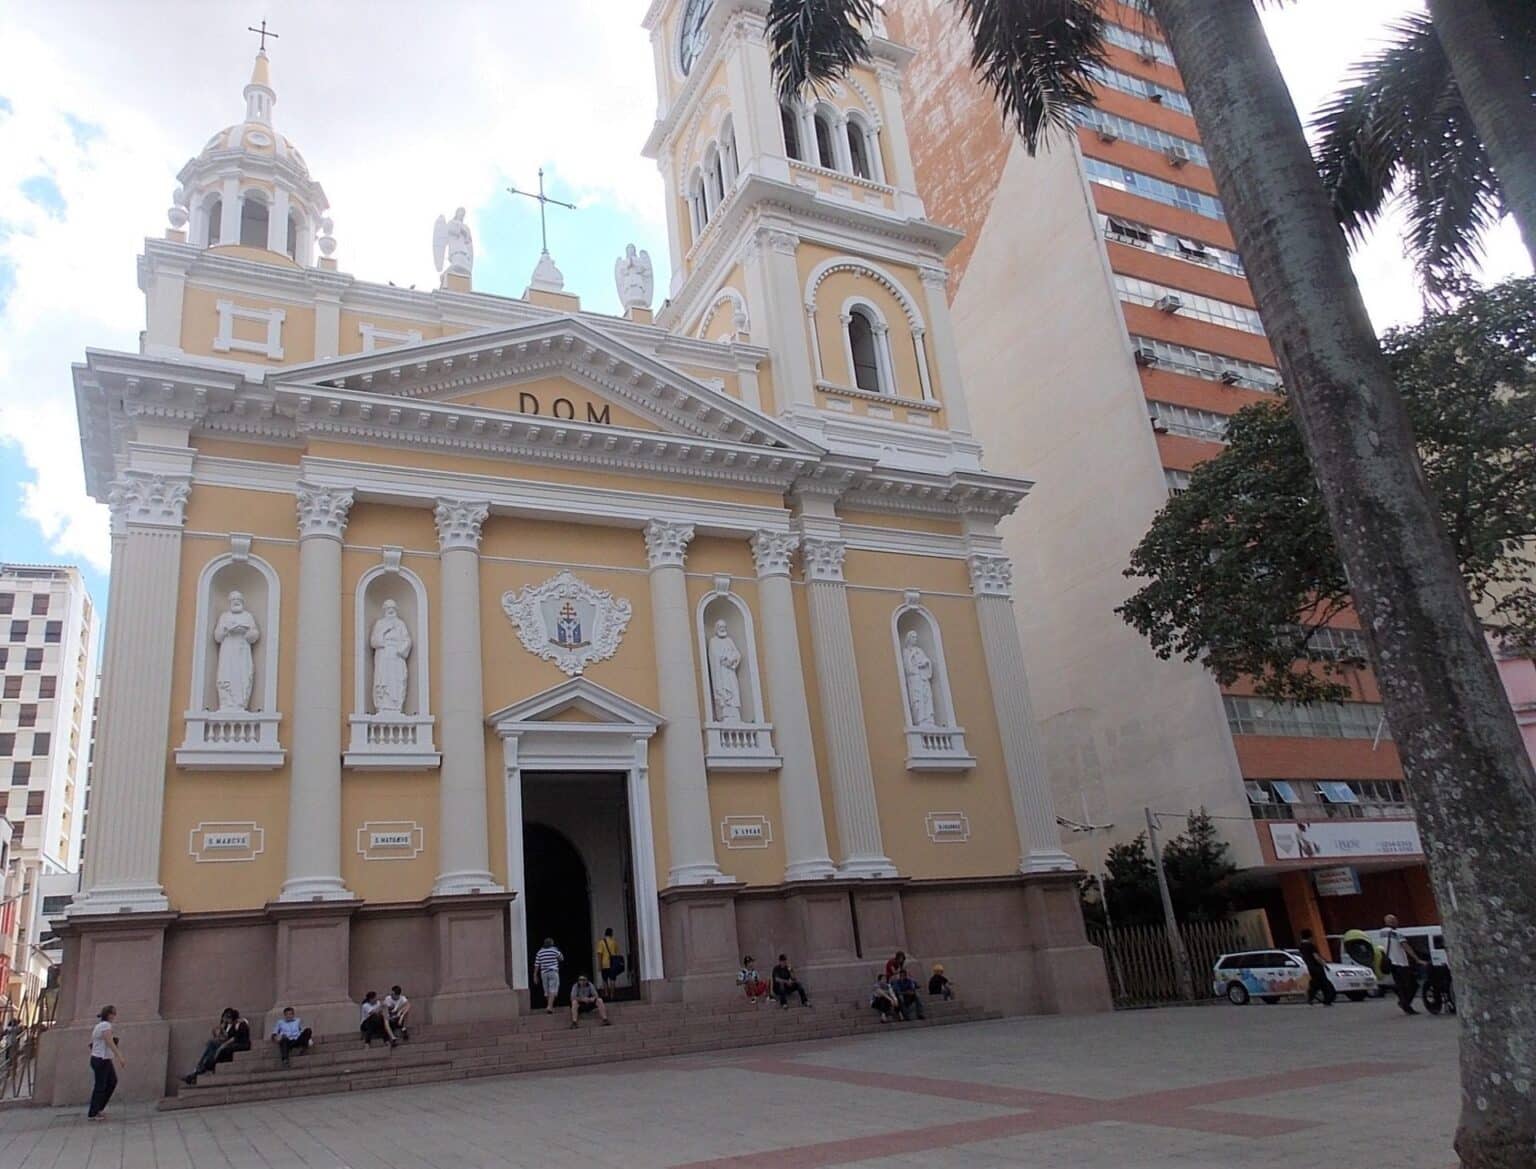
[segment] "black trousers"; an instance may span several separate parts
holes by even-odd
[[[93,1090],[89,1105],[88,1116],[93,1118],[105,1110],[116,1088],[118,1079],[114,1061],[109,1058],[92,1057],[90,1062],[94,1080]]]
[[[883,1017],[890,1017],[899,1013],[898,1008],[887,999],[883,997],[874,997],[871,1002],[871,1007]]]
[[[1313,970],[1309,970],[1309,984],[1307,998],[1308,1004],[1312,1003],[1319,995],[1326,1005],[1332,1005],[1337,996],[1337,992],[1331,983],[1324,969],[1320,968]]]
[[[1413,966],[1399,966],[1393,965],[1392,970],[1399,1006],[1405,1013],[1413,1010],[1412,1004],[1417,993],[1419,982],[1417,968]]]
[[[801,1004],[806,1005],[808,1000],[805,990],[799,982],[797,980],[788,982],[774,981],[773,992],[781,1006],[787,1006],[789,997],[793,993],[798,994]]]
[[[281,1060],[287,1061],[292,1050],[306,1050],[312,1042],[312,1029],[304,1027],[296,1039],[290,1039],[286,1036],[280,1036],[278,1041]]]
[[[924,1009],[919,997],[915,994],[902,994],[901,999],[901,1013],[904,1020],[911,1021],[915,1019],[925,1019]]]
[[[375,1012],[362,1021],[360,1030],[365,1040],[371,1043],[375,1039],[387,1040],[389,1036],[386,1030],[384,1015],[380,1012]]]

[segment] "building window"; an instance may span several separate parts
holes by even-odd
[[[814,118],[814,123],[818,160],[821,167],[830,170],[837,170],[837,162],[834,133],[830,117],[826,113],[818,111]]]
[[[1191,479],[1191,472],[1172,468],[1164,468],[1165,485],[1169,495],[1174,496],[1180,495],[1188,489]]]
[[[31,606],[31,614],[35,616],[44,616],[49,612],[50,598],[48,594],[36,594],[32,597]]]
[[[1278,369],[1215,353],[1133,334],[1130,338],[1139,365],[1168,369],[1178,373],[1250,389],[1277,392],[1282,385]]]
[[[26,816],[37,816],[42,814],[44,809],[45,791],[30,791],[27,796],[26,811]]]
[[[218,197],[212,197],[206,205],[207,225],[205,241],[207,246],[217,246],[222,240],[222,200]]]
[[[1151,251],[1162,255],[1218,269],[1240,277],[1246,274],[1240,257],[1236,252],[1183,237],[1117,216],[1103,215],[1101,219],[1106,239]]]
[[[859,389],[874,393],[889,392],[882,382],[876,326],[867,309],[856,306],[850,310],[847,328],[854,384]]]
[[[15,699],[20,697],[23,678],[19,675],[11,675],[5,678],[3,696],[9,699]]]
[[[1171,66],[1175,64],[1173,55],[1167,44],[1143,33],[1135,31],[1116,24],[1106,22],[1103,28],[1104,40],[1108,43],[1132,51],[1144,60]]]
[[[1338,661],[1355,660],[1364,661],[1369,658],[1365,639],[1362,630],[1333,627],[1322,627],[1312,631],[1306,638],[1305,656],[1315,660]],[[1284,633],[1299,640],[1304,634],[1304,627],[1297,625],[1284,626]]]
[[[297,259],[297,249],[299,229],[298,217],[296,212],[290,211],[288,218],[286,238],[286,254],[293,258]]]
[[[62,639],[62,622],[58,621],[49,621],[45,623],[44,638],[45,643],[50,644],[59,644]]]
[[[0,646],[0,670],[3,670],[8,665],[9,657],[9,647],[5,646]]]
[[[37,712],[38,708],[35,703],[21,703],[18,710],[18,727],[32,727],[36,725]]]
[[[73,896],[68,894],[44,896],[42,900],[42,913],[46,916],[53,916],[64,912],[73,901]]]
[[[1220,201],[1211,195],[1140,172],[1092,158],[1083,158],[1084,170],[1092,181],[1142,197],[1221,221],[1226,220]]]
[[[57,677],[50,675],[40,677],[38,696],[41,699],[50,699],[56,697],[57,683]]]
[[[872,162],[872,147],[871,136],[860,121],[850,117],[847,123],[848,147],[851,169],[854,175],[859,178],[872,181],[877,178]]]
[[[15,593],[0,593],[0,615],[8,615],[14,612]]]
[[[51,732],[35,732],[33,740],[32,753],[34,757],[46,757],[51,751]]]
[[[1149,414],[1157,431],[1208,441],[1225,442],[1228,416],[1213,412],[1160,401],[1149,401]]]
[[[1390,730],[1385,723],[1383,706],[1378,703],[1321,703],[1303,706],[1254,697],[1228,695],[1223,698],[1230,730],[1234,734],[1247,734],[1286,737],[1357,739],[1391,739]]]
[[[26,649],[24,657],[24,669],[29,670],[38,670],[42,668],[43,662],[43,649],[34,647]]]
[[[11,757],[14,753],[16,735],[12,732],[0,733],[0,757]]]
[[[723,173],[723,184],[726,191],[734,188],[739,176],[739,161],[732,120],[727,117],[722,126],[720,140],[720,155]]]
[[[20,643],[25,642],[28,632],[28,622],[25,620],[15,620],[10,623],[9,640],[14,643]]]
[[[1121,298],[1131,303],[1262,336],[1264,329],[1259,314],[1255,309],[1165,285],[1117,273],[1114,279],[1115,287]]]
[[[24,787],[31,781],[32,763],[28,760],[19,760],[12,763],[12,769],[11,786]]]
[[[240,246],[266,249],[268,241],[269,210],[266,205],[255,192],[247,191],[241,199]]]
[[[780,104],[782,133],[787,157],[799,161],[805,161],[805,156],[800,137],[798,116],[790,106]]]
[[[1116,115],[1095,107],[1080,107],[1073,115],[1079,124],[1098,131],[1101,137],[1124,140],[1169,155],[1170,161],[1181,156],[1183,161],[1193,162],[1201,166],[1209,166],[1208,156],[1200,143],[1136,121]]]

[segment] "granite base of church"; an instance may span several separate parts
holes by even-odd
[[[156,1100],[193,1065],[220,1010],[233,1004],[252,1019],[260,1043],[280,1007],[291,1004],[320,1032],[354,1030],[363,992],[404,985],[421,1024],[507,1019],[528,1010],[528,996],[509,984],[507,893],[388,904],[354,902],[274,903],[261,910],[190,914],[164,913],[76,919],[64,931],[64,965],[56,1024],[43,1043],[36,1100],[57,1105],[84,1103],[91,1089],[85,1046],[101,1005],[118,1006],[117,1033],[136,1074],[124,1077],[118,1096],[126,1100]],[[706,1001],[741,994],[734,977],[742,955],[752,953],[765,975],[780,953],[789,954],[814,998],[855,998],[865,993],[877,968],[898,948],[908,952],[924,982],[930,963],[941,962],[968,1002],[1007,1014],[1106,1011],[1111,1003],[1102,958],[1085,936],[1073,873],[975,879],[830,881],[763,888],[721,885],[668,889],[661,894],[662,947],[667,979],[641,983],[642,998],[649,1002]]]

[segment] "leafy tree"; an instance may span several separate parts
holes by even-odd
[[[1104,895],[1108,902],[1112,921],[1118,925],[1148,924],[1162,921],[1161,901],[1154,867],[1149,853],[1146,833],[1141,833],[1130,842],[1111,847],[1106,856]]]
[[[1527,1169],[1536,1139],[1536,1096],[1526,1090],[1536,1041],[1536,996],[1508,992],[1536,980],[1536,882],[1510,882],[1536,852],[1536,777],[1466,591],[1459,561],[1420,466],[1408,416],[1350,270],[1347,248],[1256,9],[1241,0],[1147,0],[1178,62],[1236,241],[1292,402],[1360,615],[1372,632],[1371,654],[1406,775],[1413,786],[1436,891],[1458,954],[1463,1104],[1456,1146],[1466,1169]],[[1080,101],[1102,39],[1103,21],[1093,0],[955,0],[973,32],[973,59],[1030,146],[1046,140]],[[1430,8],[1472,116],[1531,248],[1536,246],[1536,123],[1518,52],[1484,0],[1430,0]],[[805,85],[831,81],[867,51],[858,18],[802,21],[798,37],[782,32],[806,14],[867,13],[868,0],[770,0],[769,23],[780,90],[793,96]]]
[[[1258,693],[1293,702],[1340,700],[1348,696],[1347,675],[1365,664],[1359,657],[1324,658],[1309,647],[1311,633],[1350,606],[1348,582],[1337,552],[1318,485],[1288,403],[1253,405],[1231,419],[1227,449],[1195,470],[1187,490],[1169,501],[1134,551],[1126,575],[1145,582],[1117,612],[1148,639],[1160,657],[1202,661],[1222,685],[1253,677]],[[1536,279],[1525,278],[1485,290],[1463,287],[1455,309],[1430,313],[1419,325],[1386,333],[1382,345],[1413,423],[1422,462],[1472,597],[1493,629],[1515,644],[1536,644],[1536,387]]]
[[[1203,809],[1189,813],[1185,830],[1164,844],[1163,859],[1176,917],[1182,921],[1209,921],[1223,919],[1231,910],[1230,880],[1238,870],[1230,859],[1230,845],[1222,839],[1213,818]]]

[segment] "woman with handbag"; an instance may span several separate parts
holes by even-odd
[[[601,976],[603,998],[612,999],[616,992],[616,981],[625,971],[626,967],[624,957],[620,952],[613,928],[608,926],[599,942],[596,950],[597,965]]]

